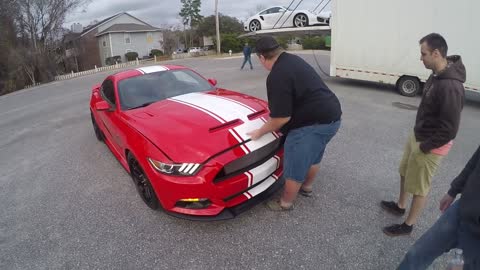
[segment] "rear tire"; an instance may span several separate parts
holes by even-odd
[[[136,187],[138,193],[146,205],[151,209],[156,210],[160,208],[160,204],[155,192],[148,178],[141,167],[139,163],[132,154],[129,153],[127,156],[128,164],[130,169],[130,173],[133,181]]]
[[[253,32],[261,30],[261,23],[257,20],[255,19],[250,22],[249,27],[250,31]]]
[[[307,27],[309,25],[308,16],[302,13],[296,14],[293,20],[294,27]]]
[[[400,94],[405,96],[412,97],[416,96],[420,91],[421,84],[419,79],[415,77],[409,76],[402,76],[397,82],[396,87]]]

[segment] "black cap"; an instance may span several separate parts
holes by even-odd
[[[275,38],[274,38],[271,36],[263,36],[265,37],[261,37],[256,43],[256,52],[259,53],[265,53],[276,49],[279,48],[279,45]]]

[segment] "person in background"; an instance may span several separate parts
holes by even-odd
[[[243,50],[244,60],[242,66],[241,65],[241,70],[242,70],[247,62],[247,60],[250,66],[250,69],[254,69],[253,68],[251,60],[251,54],[252,50],[248,43],[248,42],[244,44]]]

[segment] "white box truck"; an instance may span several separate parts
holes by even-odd
[[[386,83],[395,85],[401,94],[407,96],[415,96],[421,88],[421,82],[425,82],[431,72],[425,68],[420,59],[420,51],[419,40],[424,36],[433,32],[439,33],[446,39],[448,46],[448,55],[457,54],[461,56],[467,72],[467,80],[464,85],[468,96],[472,96],[476,100],[480,95],[480,0],[405,0],[401,1],[391,0],[334,0],[332,4],[332,16],[331,21],[332,35],[330,76]]]

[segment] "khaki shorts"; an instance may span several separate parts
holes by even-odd
[[[430,189],[432,178],[441,162],[443,156],[430,153],[424,154],[419,147],[420,143],[416,141],[414,133],[409,138],[406,144],[402,160],[400,164],[399,171],[400,175],[405,178],[404,189],[406,192],[414,195],[425,196],[427,195]]]

